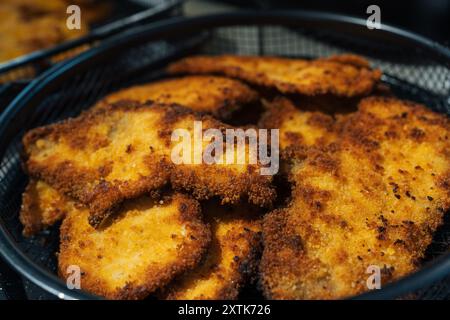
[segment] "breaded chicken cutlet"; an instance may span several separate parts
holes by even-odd
[[[275,129],[279,129],[279,144],[281,151],[290,146],[302,145],[303,146],[310,146],[320,144],[326,145],[336,140],[337,136],[336,122],[333,117],[318,111],[306,111],[298,109],[289,99],[282,97],[278,97],[271,101],[265,101],[266,112],[261,117],[258,125],[260,128]]]
[[[151,100],[162,103],[177,103],[188,107],[193,110],[212,114],[217,117],[226,118],[235,110],[244,105],[255,102],[258,97],[257,93],[241,82],[227,78],[210,76],[190,76],[188,77],[166,80],[128,88],[111,94],[100,101],[94,108],[98,108],[122,100],[132,100],[140,102]],[[31,180],[23,195],[23,203],[20,216],[24,229],[24,235],[29,236],[51,225],[62,218],[66,210],[57,191],[50,187],[45,182],[38,180]]]
[[[43,49],[80,36],[85,34],[88,28],[84,25],[80,30],[68,30],[66,24],[65,19],[61,19],[57,17],[49,16],[38,17],[28,20],[24,18],[13,10],[7,7],[0,5],[0,35],[2,40],[0,43],[0,62],[15,58],[22,55],[38,50]],[[34,31],[39,30],[39,32]]]
[[[94,0],[2,0],[1,5],[14,8],[24,16],[28,18],[32,18],[37,16],[52,15],[63,17],[68,13],[66,13],[68,5],[76,5],[80,7],[84,15],[83,19],[85,19],[89,22],[97,21],[105,16],[110,10],[111,4]]]
[[[221,77],[207,76],[189,76],[181,78],[172,79],[136,86],[112,93],[96,104],[93,108],[99,108],[123,100],[131,100],[144,103],[149,100],[161,103],[176,103],[187,107],[192,110],[211,114],[218,118],[226,119],[235,111],[241,107],[258,101],[258,94],[247,86],[239,81]],[[20,214],[24,228],[24,235],[29,236],[51,225],[63,216],[65,209],[56,191],[41,180],[31,180],[23,195],[23,203]]]
[[[180,78],[168,79],[141,85],[130,87],[111,94],[101,100],[98,105],[110,104],[122,100],[133,100],[143,103],[149,100],[159,103],[176,103],[187,107],[195,111],[211,114],[219,119],[228,119],[237,110],[244,106],[249,105],[258,101],[258,94],[246,85],[239,81],[227,78],[214,76],[188,76]]]
[[[211,227],[211,244],[201,264],[194,269],[185,273],[169,284],[158,296],[163,299],[190,300],[224,300],[237,299],[241,288],[256,275],[258,263],[257,257],[260,252],[260,235],[261,227],[256,210],[246,205],[241,205],[233,207],[220,206],[216,201],[209,201],[202,206],[203,215]]]
[[[67,201],[66,197],[62,195],[56,190],[41,180],[32,180],[28,184],[22,196],[22,203],[19,217],[23,227],[23,236],[31,236],[63,219],[68,212],[73,209],[75,203],[72,201]]]
[[[264,57],[224,55],[220,56],[198,56],[188,57],[169,65],[168,72],[174,74],[218,74],[240,79],[252,84],[265,87],[274,88],[283,93],[288,94],[320,95],[329,94],[344,97],[362,96],[370,93],[381,77],[381,71],[371,69],[367,61],[361,57],[350,55],[344,55],[327,58],[312,60],[293,59],[274,57]]]
[[[270,206],[275,196],[275,192],[271,185],[271,176],[260,175],[260,164],[225,164],[205,164],[174,164],[171,157],[174,144],[171,140],[172,132],[176,129],[183,128],[193,137],[194,121],[202,121],[203,130],[210,128],[220,129],[231,128],[208,116],[200,115],[178,105],[144,104],[134,104],[130,102],[123,102],[88,111],[76,118],[32,130],[25,135],[23,142],[27,156],[26,165],[29,174],[36,179],[41,179],[62,193],[74,198],[90,208],[90,223],[96,227],[124,201],[161,188],[170,182],[173,188],[186,190],[199,199],[207,199],[213,196],[219,196],[223,203],[236,203],[243,198],[259,206]],[[235,148],[235,142],[228,147]]]
[[[193,269],[184,273],[165,287],[158,295],[161,299],[236,299],[243,285],[247,284],[256,274],[258,264],[257,257],[260,252],[260,224],[258,210],[247,205],[240,205],[231,207],[219,205],[217,201],[213,200],[205,203],[202,207],[203,217],[209,225],[211,230],[211,241],[201,263]],[[24,235],[29,236],[43,228],[51,225],[69,215],[71,220],[80,225],[79,219],[86,219],[83,223],[85,229],[93,230],[87,223],[87,211],[70,199],[60,194],[53,188],[41,181],[30,181],[24,194],[24,208],[21,213],[21,220],[24,226]],[[67,259],[81,259],[84,269],[91,269],[98,266],[94,258],[84,258],[93,256],[93,252],[86,252],[83,246],[76,254]],[[65,246],[75,248],[78,237],[72,238],[64,238]],[[91,289],[92,280],[90,278],[86,290],[101,295],[110,294],[104,291],[100,293],[97,288]],[[143,215],[146,208],[137,207],[138,215]],[[121,227],[126,232],[125,223],[115,229],[118,234]],[[95,272],[94,277],[102,278],[109,277],[108,273],[98,276]],[[39,203],[29,203],[29,199],[33,201],[39,200]],[[147,199],[142,202],[151,202],[151,199]],[[159,226],[164,225],[163,220]],[[156,206],[151,210],[157,210]],[[122,254],[116,257],[121,258]],[[66,262],[67,267],[70,262]]]
[[[176,276],[195,267],[208,247],[210,239],[210,229],[202,222],[200,206],[198,202],[182,194],[175,194],[160,201],[144,196],[126,202],[118,215],[111,217],[109,224],[99,229],[93,228],[88,222],[89,211],[76,209],[69,211],[61,227],[61,240],[58,267],[60,276],[65,278],[71,275],[70,266],[79,266],[81,273],[80,283],[82,290],[110,299],[142,299],[157,289],[165,285]]]
[[[22,55],[38,50],[44,49],[86,34],[89,30],[88,24],[102,19],[109,13],[111,5],[107,3],[103,3],[81,0],[2,0],[0,4],[0,37],[2,41],[0,43],[0,62],[15,58]],[[66,13],[68,5],[79,5],[83,13],[83,17],[80,29],[69,30],[66,25],[67,15]]]
[[[293,186],[291,203],[285,208],[275,210],[264,218],[263,228],[264,248],[261,266],[262,285],[266,296],[273,299],[336,299],[361,293],[367,290],[366,282],[370,274],[366,273],[370,265],[380,267],[382,286],[416,270],[420,261],[432,239],[433,233],[442,222],[442,216],[450,207],[449,120],[446,116],[434,113],[422,106],[396,99],[382,98],[366,98],[359,104],[359,111],[345,119],[338,141],[326,147],[320,146],[291,152],[292,165],[290,175]]]
[[[269,299],[335,299],[360,294],[368,289],[369,267],[380,267],[382,286],[417,270],[435,231],[450,207],[450,168],[449,119],[416,104],[387,97],[363,98],[370,94],[390,95],[380,83],[380,71],[371,69],[367,61],[357,56],[343,55],[323,59],[307,60],[267,57],[209,56],[189,57],[169,66],[169,73],[190,75],[127,88],[108,96],[77,118],[33,130],[24,137],[27,170],[31,180],[24,194],[20,217],[27,237],[65,217],[61,230],[60,277],[69,277],[68,266],[81,266],[83,290],[112,299],[139,299],[152,295],[165,299],[236,299],[241,289],[259,268],[260,287]],[[261,165],[175,164],[172,159],[174,143],[170,138],[175,129],[186,129],[192,138],[194,121],[202,121],[203,130],[234,128],[215,119],[238,123],[239,111],[254,112],[260,96],[270,100],[263,101],[266,111],[258,124],[259,128],[280,129],[281,175],[275,178],[279,192],[289,183],[293,193],[277,198],[276,209],[263,217],[262,230],[264,249],[261,264],[258,255],[261,224],[253,208],[243,202],[269,207],[277,196],[271,178],[260,174]],[[154,197],[170,185],[175,193],[159,202]],[[213,199],[203,203],[203,222],[198,203],[192,198]],[[255,86],[258,93],[239,80]]]

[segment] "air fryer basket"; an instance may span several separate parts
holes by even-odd
[[[72,298],[93,298],[80,291],[69,290],[56,276],[56,253],[58,246],[58,226],[28,240],[21,236],[22,229],[18,217],[22,193],[27,181],[20,164],[21,140],[25,130],[75,115],[109,92],[125,86],[164,76],[162,69],[166,63],[188,53],[220,54],[224,53],[258,55],[274,55],[312,58],[346,52],[352,52],[367,56],[373,65],[384,70],[383,81],[389,85],[398,96],[423,103],[437,111],[450,114],[450,51],[416,35],[384,25],[381,30],[368,30],[364,20],[322,13],[298,12],[244,13],[239,13],[191,18],[177,18],[132,30],[105,42],[101,45],[48,71],[28,86],[10,105],[0,118],[0,250],[5,259],[23,275],[35,283],[59,297]],[[427,253],[423,268],[418,272],[382,289],[364,294],[358,298],[448,298],[450,294],[450,220],[448,215],[443,226],[437,233]],[[205,31],[209,34],[200,45],[195,40],[200,33]]]

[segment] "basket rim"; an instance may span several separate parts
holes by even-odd
[[[49,69],[32,81],[9,105],[0,116],[0,140],[3,140],[5,128],[26,105],[35,103],[60,82],[75,74],[99,60],[109,56],[117,54],[126,48],[146,41],[163,39],[169,36],[176,36],[178,32],[197,31],[213,28],[240,25],[323,26],[346,28],[351,27],[363,32],[367,30],[364,19],[344,15],[310,11],[282,11],[260,12],[244,11],[240,12],[209,15],[188,18],[184,17],[172,18],[145,26],[136,27],[116,36],[109,38],[100,45]],[[18,272],[37,285],[60,298],[69,299],[98,299],[99,297],[80,291],[68,289],[56,275],[36,264],[27,257],[2,223],[0,223],[0,255]],[[416,290],[437,281],[450,274],[450,253],[446,253],[427,264],[418,271],[394,282],[379,290],[371,291],[349,298],[354,299],[391,299]],[[389,37],[420,46],[436,58],[450,66],[450,50],[435,42],[414,33],[395,27],[383,24],[381,30],[370,30],[375,37]],[[0,143],[0,156],[5,152],[4,143]]]

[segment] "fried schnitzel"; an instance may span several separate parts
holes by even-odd
[[[13,10],[8,7],[0,6],[0,36],[2,40],[0,43],[0,61],[5,61],[31,52],[49,47],[85,34],[87,30],[87,26],[83,24],[83,27],[79,30],[68,30],[65,19],[61,19],[53,16],[48,16],[38,17],[28,20],[24,18]],[[39,30],[39,32],[34,31]]]
[[[0,62],[18,57],[19,56],[50,47],[86,34],[89,30],[89,24],[105,18],[111,9],[111,3],[103,3],[81,0],[2,0],[0,4],[0,49]],[[81,25],[79,29],[69,29],[66,24],[67,18],[67,9],[69,5],[76,5],[80,6],[84,16],[81,20]],[[72,52],[66,52],[65,55],[60,55],[51,59],[53,62]]]
[[[226,119],[230,118],[231,114],[242,107],[258,101],[258,94],[246,85],[239,81],[222,77],[210,76],[189,76],[181,78],[168,79],[156,82],[130,87],[111,94],[100,101],[99,105],[109,104],[122,100],[134,100],[143,103],[150,100],[160,103],[176,103],[187,107],[193,110],[211,114],[220,119]]]
[[[332,94],[344,97],[351,97],[369,94],[382,76],[380,70],[372,70],[366,60],[361,57],[350,55],[344,55],[327,58],[312,60],[293,59],[274,57],[264,57],[223,55],[221,56],[198,56],[188,57],[172,64],[168,68],[169,73],[176,74],[184,73],[193,74],[219,74],[240,79],[259,86],[275,88],[282,93],[312,95]]]
[[[171,139],[172,132],[178,128],[183,128],[192,136],[194,121],[202,121],[204,130],[211,128],[220,129],[231,128],[208,116],[197,114],[188,109],[175,105],[163,105],[154,103],[149,105],[134,104],[130,102],[123,102],[88,111],[76,118],[32,130],[25,135],[23,142],[27,156],[26,166],[30,175],[36,179],[42,179],[60,192],[73,198],[88,206],[91,212],[90,221],[93,226],[97,226],[124,201],[161,188],[170,182],[173,188],[186,190],[199,199],[207,199],[213,196],[219,196],[223,203],[238,203],[243,197],[260,206],[270,206],[275,196],[275,192],[271,185],[272,176],[259,175],[260,165],[244,163],[222,164],[174,164],[171,158],[173,143]],[[230,148],[234,148],[235,144],[231,142]],[[250,150],[246,147],[247,156]]]
[[[26,20],[29,21],[37,17],[46,17],[50,16],[59,18],[59,20],[65,22],[67,17],[66,15],[68,6],[73,5],[79,6],[83,14],[82,22],[90,23],[97,22],[105,18],[110,12],[112,8],[111,3],[88,0],[2,0],[0,6],[12,9],[19,14]]]
[[[280,130],[279,142],[281,150],[285,149],[290,146],[300,145],[309,146],[319,144],[327,144],[335,140],[337,136],[336,134],[335,121],[332,117],[321,112],[315,111],[304,111],[297,108],[289,99],[282,97],[278,97],[272,101],[264,103],[267,110],[261,118],[258,126],[261,128],[275,128]]]
[[[367,290],[368,266],[380,267],[382,286],[416,270],[420,261],[432,239],[433,233],[442,222],[443,215],[450,207],[449,120],[446,116],[434,113],[423,106],[400,100],[387,98],[368,98],[361,101],[359,111],[344,120],[338,141],[326,147],[320,146],[291,152],[291,163],[290,179],[293,184],[292,199],[288,206],[274,211],[264,218],[263,228],[264,250],[261,265],[261,275],[265,296],[274,299],[336,299],[361,293]]]
[[[112,94],[103,99],[96,107],[100,107],[124,99],[135,100],[141,102],[152,100],[163,103],[177,103],[187,106],[191,109],[213,114],[218,117],[227,118],[231,113],[242,105],[256,101],[258,97],[257,93],[239,81],[221,77],[207,76],[191,76],[182,78],[166,80],[154,83],[128,88]],[[65,202],[61,200],[60,195],[43,181],[31,181],[24,194],[23,206],[21,212],[21,217],[24,227],[24,234],[29,236],[61,219],[66,209],[64,208]]]
[[[207,254],[200,265],[180,276],[169,284],[159,297],[169,299],[236,299],[242,286],[256,273],[257,265],[256,257],[260,249],[260,226],[257,210],[246,205],[242,205],[231,207],[219,205],[217,201],[212,200],[205,203],[202,208],[204,217],[211,228],[211,243],[207,250]],[[30,181],[24,194],[24,207],[21,212],[21,220],[25,227],[24,234],[28,236],[62,219],[69,214],[78,216],[70,218],[78,225],[84,222],[86,229],[93,229],[87,225],[86,211],[66,197],[61,195],[53,188],[41,181]],[[97,264],[86,260],[85,268],[93,269]],[[65,239],[73,246],[73,241]],[[149,202],[152,200],[148,199],[142,201]],[[80,217],[86,221],[80,222]]]
[[[145,196],[126,202],[117,216],[111,217],[110,224],[100,229],[94,229],[88,222],[89,211],[85,210],[70,210],[61,227],[61,240],[59,258],[59,275],[64,278],[70,276],[70,266],[79,266],[81,273],[81,289],[109,299],[141,299],[166,284],[177,275],[193,268],[200,260],[207,248],[210,240],[210,231],[201,219],[201,211],[198,202],[181,194],[176,194],[158,202]]]
[[[228,118],[236,110],[242,106],[257,101],[258,97],[257,93],[241,82],[227,78],[210,76],[191,76],[182,78],[171,79],[128,88],[111,94],[99,102],[94,108],[98,108],[123,100],[134,100],[143,103],[150,100],[161,103],[176,103],[186,106],[195,111],[210,113],[219,118]],[[23,203],[21,211],[21,217],[24,228],[24,235],[29,236],[51,225],[62,218],[66,209],[60,195],[43,181],[31,181],[23,196]]]
[[[22,204],[20,212],[20,220],[24,228],[23,231],[24,236],[30,236],[52,225],[63,218],[67,213],[68,211],[73,210],[75,204],[71,201],[69,201],[46,183],[40,180],[31,180],[27,186],[22,196]]]
[[[258,263],[257,257],[260,247],[260,224],[257,214],[254,209],[246,205],[240,205],[232,208],[220,205],[213,201],[209,201],[201,207],[206,220],[211,225],[211,243],[207,254],[202,263],[193,270],[182,275],[167,286],[159,297],[166,299],[189,300],[208,300],[237,299],[241,288],[256,272]]]

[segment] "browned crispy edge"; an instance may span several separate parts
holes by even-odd
[[[42,219],[34,214],[36,204],[34,200],[33,193],[33,189],[37,181],[31,180],[27,185],[23,194],[22,195],[22,202],[21,209],[19,215],[19,219],[23,226],[23,236],[28,237],[34,235],[45,227],[42,221]]]
[[[163,287],[178,275],[188,270],[192,269],[199,263],[206,252],[211,239],[211,233],[208,225],[203,222],[199,202],[182,194],[176,194],[172,197],[181,197],[181,202],[179,205],[181,223],[188,224],[190,229],[198,230],[202,235],[196,239],[195,245],[191,245],[180,250],[180,256],[176,263],[169,266],[162,272],[157,275],[157,279],[153,278],[150,273],[145,281],[149,284],[133,288],[132,286],[126,286],[122,288],[118,288],[116,292],[111,295],[105,295],[105,289],[100,286],[89,287],[91,285],[82,279],[83,288],[90,292],[110,299],[121,300],[134,300],[143,299],[156,290]],[[69,246],[70,236],[70,217],[63,221],[61,228],[61,232],[60,249]],[[65,273],[62,271],[68,269],[63,265],[59,259],[58,273],[61,278],[65,279]],[[194,250],[199,247],[201,250]]]
[[[275,295],[272,291],[272,279],[280,274],[274,275],[274,270],[286,271],[292,275],[299,274],[299,269],[304,251],[301,237],[295,231],[288,222],[289,204],[287,207],[274,210],[265,216],[263,220],[263,240],[264,252],[262,256],[260,267],[260,286],[266,299],[293,299],[294,297],[288,293],[279,290]],[[369,111],[364,109],[374,103],[399,103],[410,108],[407,112],[399,115],[398,120],[401,126],[401,121],[407,121],[408,116],[413,115],[422,121],[439,126],[444,130],[450,131],[450,122],[449,118],[436,113],[420,104],[413,102],[390,97],[377,96],[363,99],[360,103],[360,112],[349,115],[341,125],[340,130],[344,130],[350,142],[367,150],[375,149],[379,146],[376,141],[371,140],[371,127],[375,125]],[[407,225],[411,238],[404,244],[415,255],[414,262],[418,268],[420,259],[424,256],[426,249],[431,242],[433,233],[443,223],[443,214],[450,209],[450,168],[437,183],[447,194],[442,208],[437,208],[441,215],[431,220],[430,225],[422,229],[414,225]],[[339,143],[326,146],[314,146],[310,148],[304,148],[300,146],[292,146],[283,151],[282,156],[285,161],[301,161],[308,157],[314,158],[316,165],[323,166],[326,170],[331,172],[337,169],[331,158],[324,156],[327,152],[336,152],[340,148]],[[279,254],[287,249],[292,253],[283,255]],[[372,161],[377,162],[378,158],[374,156]],[[393,281],[393,275],[387,274],[392,278],[388,282]],[[375,126],[381,120],[376,119]],[[293,189],[296,183],[291,181]],[[419,243],[418,239],[423,239],[423,243]],[[310,265],[302,268],[314,267]]]
[[[235,261],[234,268],[234,277],[228,280],[226,284],[217,294],[212,300],[234,300],[238,298],[241,288],[248,283],[252,283],[256,280],[259,264],[259,259],[262,249],[262,233],[246,229],[246,233],[241,233],[237,235],[226,235],[226,241],[232,243],[244,238],[248,243],[248,251],[243,254],[244,259]],[[170,284],[158,294],[159,298],[171,300],[177,300],[178,298],[177,291],[170,285],[177,286],[177,279],[175,279],[173,283]],[[260,223],[260,221],[256,221],[253,223]],[[188,272],[195,272],[195,268],[194,270]],[[203,299],[201,296],[197,299]]]
[[[276,197],[276,191],[271,185],[272,177],[260,175],[257,171],[257,167],[249,164],[249,170],[245,173],[241,174],[240,178],[233,181],[230,185],[220,186],[215,183],[214,172],[208,172],[209,167],[205,165],[202,177],[196,176],[196,173],[189,170],[189,168],[175,167],[170,177],[170,181],[174,189],[178,191],[184,190],[191,193],[197,200],[206,200],[218,195],[221,197],[222,204],[235,204],[244,199],[253,204],[263,207],[270,207]],[[226,174],[226,169],[220,173]]]
[[[285,259],[281,259],[280,253],[286,248],[288,248],[298,253],[299,258],[303,249],[302,241],[300,237],[289,229],[285,212],[281,209],[277,209],[264,216],[263,221],[263,230],[262,235],[264,251],[259,267],[260,278],[259,279],[259,286],[262,291],[264,296],[268,299],[291,299],[290,295],[282,296],[276,296],[272,295],[271,284],[272,272],[275,270],[286,270],[286,268],[293,269],[297,266],[295,262],[291,261],[292,254],[289,254]]]
[[[200,177],[184,166],[175,166],[166,159],[161,159],[157,165],[153,176],[143,177],[132,185],[128,184],[122,188],[118,185],[114,185],[102,179],[109,172],[107,166],[101,170],[87,170],[81,174],[71,166],[70,161],[64,162],[55,170],[27,159],[26,166],[30,175],[36,179],[42,179],[60,192],[78,200],[89,207],[91,213],[90,222],[93,226],[97,226],[108,216],[117,210],[125,199],[131,199],[150,191],[161,188],[170,181],[175,189],[191,191],[197,199],[207,199],[215,195],[222,196],[222,203],[234,203],[247,194],[249,202],[262,206],[270,206],[276,195],[274,190],[271,186],[271,176],[260,176],[256,171],[257,166],[249,165],[249,170],[243,178],[224,188],[214,188],[214,176],[208,176],[206,173]],[[166,105],[149,102],[145,104],[140,104],[130,101],[122,101],[101,108],[81,113],[79,117],[31,130],[22,138],[26,153],[30,156],[29,147],[39,139],[44,138],[55,140],[61,135],[72,137],[73,132],[83,132],[91,126],[100,121],[104,115],[115,110],[121,110],[125,112],[144,111],[148,108],[158,108],[164,110],[165,114],[162,123],[163,129],[178,120],[184,115],[194,115],[197,120],[207,120],[215,124],[216,129],[230,127],[218,121],[207,115],[203,115],[176,104]],[[96,180],[102,181],[89,193],[85,189],[86,184]],[[72,145],[84,146],[84,140],[79,137],[73,137]],[[170,139],[171,130],[160,130],[160,137]],[[101,146],[105,142],[100,139],[97,145]],[[211,169],[205,165],[205,170]]]
[[[45,221],[41,209],[39,205],[39,193],[35,190],[37,181],[33,179],[30,179],[22,195],[22,203],[19,215],[19,219],[23,226],[22,234],[26,237],[30,237],[43,230],[62,220],[67,213],[68,208],[65,206],[58,207],[56,206],[52,206],[46,209],[52,209],[53,219]],[[65,201],[62,197],[59,201]]]
[[[297,108],[292,101],[284,97],[277,96],[273,101],[264,101],[265,106],[266,110],[263,114],[258,124],[258,127],[263,128],[280,128],[284,121],[288,120],[290,116],[294,114],[303,112],[302,110]],[[310,119],[308,120],[308,124],[326,129],[332,132],[334,120],[331,116],[319,111],[308,111],[311,115]]]
[[[244,237],[248,238],[249,246],[249,252],[247,252],[246,257],[243,261],[239,260],[237,263],[236,277],[229,282],[227,286],[222,289],[215,298],[217,300],[232,300],[237,299],[242,288],[245,284],[254,282],[257,275],[259,264],[259,258],[261,253],[262,247],[262,241],[261,243],[262,233],[260,232],[252,232],[252,234],[247,235]]]
[[[218,68],[201,65],[202,59],[219,59],[223,57],[233,56],[231,55],[207,56],[192,56],[184,58],[171,64],[167,68],[168,74],[215,74],[224,75],[235,78],[260,86],[269,88],[274,87],[278,90],[286,94],[298,93],[313,96],[327,93],[339,96],[345,96],[349,97],[366,95],[370,93],[380,80],[382,74],[380,70],[370,68],[369,62],[364,58],[360,56],[349,54],[344,54],[340,55],[336,55],[325,58],[320,58],[310,61],[313,63],[318,63],[327,61],[352,66],[360,71],[359,80],[366,79],[373,81],[372,85],[367,85],[351,95],[350,93],[342,94],[330,89],[326,92],[320,89],[320,84],[311,89],[307,90],[304,88],[301,92],[294,86],[287,84],[278,83],[268,79],[262,74],[250,75],[238,66]],[[259,57],[262,59],[284,59],[279,57]],[[237,58],[254,58],[251,56],[234,56]]]
[[[225,98],[219,106],[213,112],[209,113],[218,119],[225,120],[229,120],[235,112],[246,107],[250,107],[259,101],[259,93],[243,82],[237,79],[233,79],[220,76],[207,76],[197,75],[195,76],[187,76],[179,78],[167,78],[153,83],[149,83],[146,85],[157,84],[163,82],[175,81],[178,79],[183,79],[194,77],[215,78],[222,79],[220,78],[226,79],[236,86],[239,86],[240,91],[243,93],[240,98]],[[105,97],[95,104],[92,108],[97,108],[102,107],[111,103],[108,99],[115,94],[121,91],[129,90],[135,87],[140,87],[146,84],[141,84],[133,87],[129,87],[113,93]],[[228,88],[223,88],[224,94],[226,94],[226,91],[233,90],[233,88],[226,87]],[[191,106],[186,105],[185,107],[190,108]],[[139,103],[137,100],[135,103]]]

